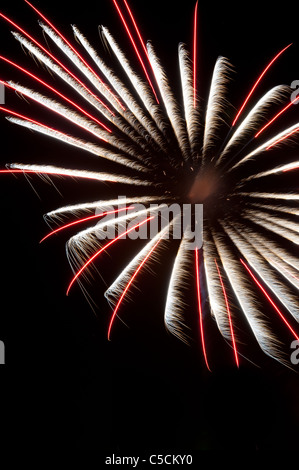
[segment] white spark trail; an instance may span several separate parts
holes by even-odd
[[[208,298],[210,306],[211,312],[215,319],[220,332],[227,340],[232,341],[230,326],[223,291],[219,279],[217,268],[214,260],[219,258],[214,241],[208,236],[207,229],[204,229],[203,257],[208,293]]]
[[[203,158],[205,159],[207,153],[214,145],[216,136],[220,126],[224,122],[223,115],[226,103],[225,95],[226,91],[226,86],[228,82],[228,74],[231,69],[231,67],[227,59],[223,57],[219,57],[216,62],[212,77],[205,118],[205,126],[203,140]]]
[[[192,275],[192,266],[194,250],[190,250],[188,247],[189,240],[193,237],[190,236],[190,227],[187,227],[185,231],[175,258],[169,283],[164,316],[165,327],[175,336],[187,344],[189,343],[188,336],[186,332],[187,327],[184,320],[184,311],[187,303],[184,294],[184,289],[188,288]]]
[[[147,196],[143,197],[128,197],[115,199],[95,201],[86,203],[81,203],[62,207],[49,212],[46,215],[46,217],[52,220],[61,220],[61,216],[62,217],[69,215],[67,214],[78,215],[83,212],[89,212],[97,210],[97,212],[100,212],[114,209],[115,207],[121,205],[121,208],[135,203],[140,204],[148,204],[152,202],[165,201],[165,197]]]
[[[295,201],[299,200],[299,194],[295,193],[278,193],[280,192],[275,193],[255,192],[238,192],[238,195],[253,198],[271,199],[275,199]]]
[[[151,43],[148,43],[147,46],[149,58],[165,107],[168,116],[178,142],[179,147],[185,160],[188,160],[190,156],[187,133],[185,123],[181,115],[179,107],[170,87],[166,74],[157,56]]]
[[[100,181],[101,182],[112,182],[116,183],[137,185],[152,186],[153,184],[152,182],[144,180],[140,180],[136,178],[128,177],[107,173],[95,172],[83,170],[78,170],[58,167],[50,165],[33,165],[17,163],[8,165],[12,169],[19,169],[25,171],[34,172],[38,174],[43,174],[61,176],[67,176],[75,178],[83,178]]]
[[[179,44],[179,61],[181,78],[184,106],[185,117],[190,146],[193,151],[197,141],[200,127],[199,115],[198,106],[196,108],[194,105],[194,96],[193,75],[193,71],[191,62],[189,54],[184,44]]]

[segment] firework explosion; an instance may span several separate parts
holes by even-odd
[[[299,243],[296,202],[299,196],[282,185],[285,175],[299,168],[299,162],[291,157],[286,161],[285,147],[299,131],[299,122],[271,135],[271,127],[284,117],[291,105],[289,87],[283,85],[275,86],[256,101],[255,92],[263,78],[290,45],[277,52],[257,78],[227,128],[226,122],[231,111],[227,96],[231,66],[226,58],[218,57],[214,68],[206,104],[200,103],[197,87],[197,2],[194,13],[193,47],[191,53],[183,43],[178,46],[179,64],[183,102],[179,103],[171,87],[165,70],[150,41],[146,45],[127,1],[113,3],[132,44],[132,52],[136,54],[143,76],[138,74],[108,28],[100,27],[103,42],[113,56],[114,69],[100,57],[87,38],[76,26],[71,27],[79,46],[68,41],[55,25],[29,2],[25,0],[39,18],[43,33],[54,42],[58,52],[54,54],[12,19],[1,13],[0,17],[13,27],[13,35],[26,51],[71,89],[73,98],[9,58],[1,55],[1,60],[43,87],[44,94],[12,81],[0,81],[3,85],[70,122],[74,133],[67,133],[5,107],[0,107],[9,121],[81,149],[111,163],[111,171],[65,168],[49,165],[13,163],[3,173],[39,174],[44,178],[59,176],[123,184],[144,189],[145,194],[126,198],[126,208],[114,209],[118,202],[117,198],[69,205],[46,214],[47,221],[58,224],[42,241],[64,230],[90,221],[90,227],[75,234],[67,243],[67,254],[74,274],[67,290],[68,295],[76,282],[89,300],[84,282],[91,268],[101,261],[101,254],[124,236],[147,226],[157,215],[150,205],[156,202],[156,213],[165,204],[193,205],[203,204],[203,244],[192,250],[188,249],[191,227],[186,225],[171,270],[164,315],[166,328],[181,340],[188,342],[190,333],[184,317],[186,289],[191,286],[196,291],[199,330],[203,356],[208,370],[210,366],[207,348],[206,305],[222,336],[231,346],[235,363],[239,367],[242,340],[241,326],[248,328],[262,351],[285,364],[289,364],[271,321],[277,317],[292,339],[299,339],[296,329],[298,314],[299,263],[291,248]],[[143,247],[117,276],[104,295],[113,306],[108,332],[109,339],[116,318],[121,318],[121,309],[140,272],[154,266],[160,255],[170,244],[164,233],[174,229],[174,219],[144,243]],[[127,228],[109,241],[103,241],[106,230],[123,224]],[[265,315],[261,301],[264,297],[272,316]],[[90,136],[90,141],[78,136],[79,130]],[[142,204],[145,209],[135,209]]]

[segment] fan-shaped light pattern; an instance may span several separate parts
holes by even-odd
[[[106,26],[100,28],[101,36],[112,53],[108,59],[93,47],[85,34],[75,25],[72,29],[78,44],[57,29],[53,22],[27,0],[26,2],[40,18],[42,31],[52,41],[53,52],[4,14],[0,15],[14,30],[13,35],[26,51],[49,70],[52,76],[47,81],[2,55],[0,60],[38,85],[38,89],[23,85],[17,79],[0,83],[58,117],[55,127],[1,106],[11,122],[87,152],[79,169],[56,166],[48,162],[14,163],[0,171],[3,176],[12,173],[36,174],[46,178],[67,177],[107,184],[114,183],[115,196],[88,202],[81,191],[77,202],[51,211],[45,217],[46,223],[56,226],[43,240],[66,229],[73,230],[83,222],[90,226],[72,235],[67,244],[67,254],[73,274],[67,293],[77,282],[90,303],[91,301],[86,285],[91,269],[99,267],[105,251],[123,249],[126,242],[117,243],[127,235],[150,234],[126,266],[122,268],[104,294],[113,307],[108,334],[110,340],[113,326],[132,295],[135,282],[142,288],[141,271],[151,269],[159,270],[159,262],[165,258],[165,249],[174,248],[167,264],[169,280],[165,306],[165,327],[174,335],[187,343],[193,335],[184,312],[195,307],[188,297],[196,300],[197,335],[200,339],[207,369],[212,370],[207,343],[209,335],[207,316],[211,315],[224,339],[231,345],[236,366],[242,357],[242,327],[245,323],[260,347],[266,354],[287,365],[287,359],[277,333],[272,329],[271,316],[276,314],[292,339],[297,337],[299,272],[299,263],[295,250],[299,244],[298,189],[286,179],[299,169],[298,159],[286,154],[288,143],[296,141],[299,131],[299,122],[289,123],[283,129],[283,120],[291,106],[287,104],[289,89],[284,85],[277,85],[255,99],[255,92],[258,85],[289,45],[276,54],[250,88],[232,124],[228,128],[228,117],[232,108],[228,106],[228,90],[231,67],[226,57],[219,57],[211,73],[211,83],[205,102],[198,99],[197,2],[195,8],[192,50],[180,43],[178,50],[178,64],[182,98],[176,95],[172,82],[154,44],[145,43],[127,0],[122,6],[112,0],[134,49],[124,52]],[[203,204],[203,246],[191,249],[190,238],[196,225],[193,220],[184,221],[183,235],[178,242],[165,235],[173,231],[178,216],[173,214],[163,227],[159,226],[161,208],[166,207],[175,202],[183,215],[186,205]],[[129,186],[130,196],[122,199],[116,195]],[[279,133],[270,135],[273,122],[281,124]],[[67,123],[70,129],[68,134],[59,129],[59,121]],[[281,148],[281,161],[271,159],[273,148],[278,156]],[[138,71],[133,62],[135,53],[141,66]],[[155,233],[148,228],[154,220],[157,228]],[[280,180],[279,191],[273,181]],[[67,92],[60,92],[60,83]],[[261,296],[269,307],[262,305]],[[266,129],[268,138],[262,138]],[[189,216],[196,212],[189,209]],[[283,102],[283,108],[276,109]]]

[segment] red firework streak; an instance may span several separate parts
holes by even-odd
[[[124,0],[124,3],[130,16],[130,17],[135,29],[141,44],[147,58],[149,62],[150,64],[150,62],[147,49],[144,42],[139,29],[133,15],[131,10],[126,0]]]
[[[0,12],[0,17],[1,17],[22,33],[24,35],[37,46],[48,56],[53,60],[68,74],[88,92],[94,98],[103,106],[107,109],[110,114],[114,116],[114,113],[108,108],[106,104],[101,101],[92,91],[88,89],[84,83],[80,80],[66,67],[54,56],[44,47],[23,29],[10,19],[6,16]]]
[[[97,74],[89,65],[85,60],[79,53],[72,45],[55,27],[42,13],[27,0],[24,1],[45,21],[56,33],[71,49],[84,64],[93,74],[100,82],[106,89],[122,108],[124,111],[125,109],[124,107],[119,100],[111,91],[107,85],[101,79]]]
[[[284,48],[278,53],[276,55],[265,68],[256,81],[250,91],[242,105],[239,110],[232,124],[232,127],[234,127],[239,117],[246,105],[251,96],[262,79],[266,73],[273,64],[279,57],[282,53],[288,49],[292,44],[293,43],[290,44]]]
[[[147,254],[139,265],[130,279],[121,295],[113,312],[110,322],[108,330],[108,340],[110,340],[110,338],[112,326],[120,306],[127,292],[134,281],[136,277],[144,265],[158,245],[161,241],[161,237],[154,245],[151,249],[149,253]]]
[[[228,300],[223,281],[218,265],[216,260],[215,258],[215,262],[221,285],[226,306],[229,322],[231,335],[234,352],[235,359],[237,367],[239,367],[239,361],[238,354],[236,346],[235,337],[233,329],[233,325],[231,315],[229,304]]]
[[[108,215],[122,212],[123,211],[130,210],[134,208],[134,206],[129,206],[127,207],[115,210],[103,212],[99,214],[78,219],[74,221],[64,225],[54,230],[47,234],[44,238],[40,240],[40,244],[41,243],[48,238],[56,233],[68,228],[77,224],[83,223],[87,221],[93,220]]]
[[[198,308],[199,317],[200,331],[202,346],[203,353],[205,362],[208,369],[211,372],[207,358],[207,357],[204,334],[203,323],[203,315],[201,303],[201,292],[200,283],[199,262],[199,258],[198,249],[195,249],[195,253],[196,281],[197,294]]]
[[[86,268],[103,252],[113,244],[120,239],[128,234],[135,229],[141,226],[149,221],[155,217],[153,216],[152,216],[135,225],[109,242],[105,245],[92,256],[87,261],[76,274],[73,278],[69,285],[67,290],[66,295],[68,295],[71,288],[74,283]]]
[[[288,322],[280,310],[261,284],[250,269],[248,265],[241,259],[240,260],[240,261],[250,275],[251,277],[267,299],[274,308],[287,327],[298,341],[299,341],[299,337],[297,334]]]
[[[122,13],[116,0],[112,0],[122,21],[128,35],[135,51],[139,61],[146,76],[148,82],[154,94],[156,100],[159,105],[159,101],[155,90],[144,63],[133,37],[131,33],[127,23]],[[146,56],[148,59],[148,54],[141,36],[135,20],[134,21],[132,13],[127,3],[126,5],[128,11],[133,22],[135,28],[140,39],[142,44],[146,51]]]

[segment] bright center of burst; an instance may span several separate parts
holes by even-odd
[[[215,170],[206,169],[199,172],[194,181],[189,191],[187,196],[190,202],[194,204],[197,203],[202,203],[212,196],[217,190],[219,186],[219,180],[218,176],[215,172]]]

